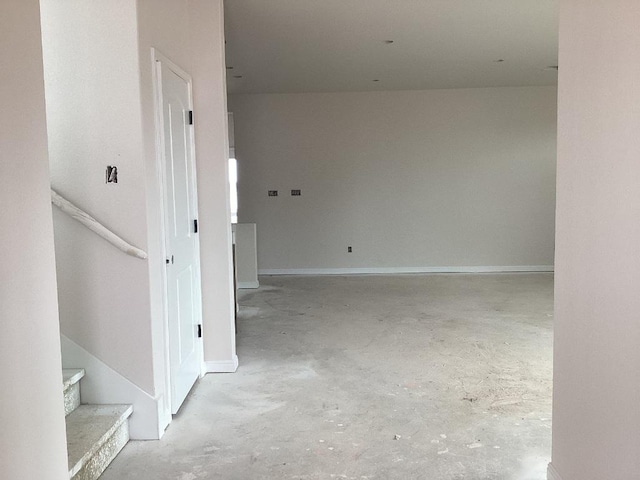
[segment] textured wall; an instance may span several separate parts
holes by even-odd
[[[154,68],[151,55],[153,47],[192,75],[196,124],[196,158],[198,170],[204,345],[205,360],[235,361],[235,354],[227,161],[226,110],[222,24],[222,1],[118,0],[105,4],[96,0],[62,2],[43,0],[45,72],[53,186],[61,193],[124,238],[149,253],[147,262],[127,256],[59,212],[55,212],[56,248],[60,293],[61,323],[63,334],[160,402],[161,411],[167,390],[165,371],[164,263],[160,180],[156,147],[156,125],[153,83]],[[105,184],[104,174],[106,165],[119,166],[118,184]]]
[[[232,95],[229,109],[234,112],[236,154],[239,164],[239,221],[257,223],[259,269],[481,266],[548,266],[553,264],[554,236],[556,130],[556,89],[552,87],[478,89],[322,94],[265,95]],[[302,189],[302,197],[290,197],[290,189]],[[267,198],[267,190],[280,190],[277,198]],[[347,254],[347,245],[353,246],[353,254]]]
[[[135,0],[116,0],[107,4],[94,0],[72,0],[63,2],[42,0],[47,117],[51,166],[51,184],[58,192],[135,246],[147,250],[145,171],[141,130],[140,91]],[[150,295],[148,261],[143,261],[126,255],[56,209],[54,216],[61,330],[65,335],[147,392],[154,395],[150,313]],[[106,165],[118,166],[118,184],[105,184]]]
[[[162,318],[161,300],[163,263],[161,238],[157,235],[160,230],[161,214],[159,203],[162,194],[158,181],[159,176],[156,157],[155,115],[152,82],[151,47],[155,49],[191,75],[193,82],[194,119],[198,190],[199,225],[203,303],[204,361],[235,361],[235,343],[231,251],[231,230],[229,208],[226,121],[226,106],[222,1],[138,0],[139,54],[146,174],[149,239],[149,253],[158,261],[150,264],[152,291],[152,318]],[[154,333],[154,351],[162,350],[162,331],[157,329]],[[161,369],[156,369],[157,383],[162,382]]]
[[[638,478],[640,470],[640,410],[637,403],[640,398],[640,294],[640,135],[640,101],[638,52],[640,48],[640,4],[635,0],[614,0],[603,2],[564,0],[561,4],[560,47],[557,233],[553,441],[553,465],[563,480],[626,480]]]
[[[68,479],[56,286],[47,147],[39,7],[38,0],[5,0],[0,5],[0,41],[1,49],[0,88],[0,162],[3,174],[0,178],[0,320],[3,329],[0,335],[0,426],[0,479],[63,480]]]
[[[191,0],[190,5],[190,26],[193,61],[194,100],[196,104],[195,117],[196,153],[198,172],[198,188],[201,231],[201,261],[203,285],[204,353],[209,371],[215,364],[233,364],[237,361],[235,345],[235,311],[233,289],[233,271],[231,251],[231,233],[228,170],[228,149],[225,60],[224,51],[223,0]]]

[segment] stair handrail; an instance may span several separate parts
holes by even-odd
[[[87,213],[57,193],[55,190],[51,189],[51,199],[52,203],[65,213],[110,243],[123,252],[131,256],[142,259],[147,259],[148,256],[146,252],[130,244],[103,225]]]

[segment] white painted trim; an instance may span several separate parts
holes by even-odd
[[[152,46],[151,53],[152,83],[154,98],[154,121],[156,142],[156,164],[157,180],[159,187],[158,196],[156,200],[160,206],[159,231],[157,232],[161,240],[161,258],[163,262],[167,257],[166,244],[165,195],[165,168],[164,155],[165,149],[164,126],[164,115],[162,105],[162,81],[160,60],[168,60]],[[161,328],[162,336],[162,352],[153,352],[162,356],[162,363],[164,382],[163,390],[165,401],[165,409],[162,417],[168,419],[167,425],[171,422],[172,418],[170,402],[171,392],[169,330],[166,268],[160,268],[162,288],[161,292],[162,322]]]
[[[134,413],[129,419],[130,433],[131,438],[137,440],[155,440],[161,438],[170,420],[163,414],[165,398],[161,395],[155,398],[130,381],[83,348],[64,335],[61,336],[62,364],[63,368],[83,368],[86,373],[80,382],[81,392],[81,403],[86,404],[128,404],[133,405]]]
[[[239,361],[237,355],[234,355],[233,360],[221,361],[206,361],[205,364],[207,373],[235,373],[238,367]]]
[[[352,275],[375,274],[400,274],[423,273],[519,273],[542,272],[554,272],[554,266],[550,265],[534,265],[532,266],[455,266],[433,267],[385,267],[363,268],[318,268],[296,269],[263,269],[259,270],[259,275]]]
[[[105,240],[123,252],[131,256],[142,259],[147,259],[147,253],[140,249],[130,244],[117,235],[81,209],[51,189],[51,202],[63,212],[68,215]]]
[[[192,79],[189,73],[188,73],[183,69],[163,54],[157,49],[152,47],[151,49],[152,55],[152,59],[154,62],[160,62],[166,64],[167,67],[188,83],[190,84],[192,83]],[[192,97],[190,94],[190,108],[193,108],[192,101]]]
[[[548,465],[547,476],[547,480],[562,480],[561,476],[560,475],[552,464],[553,463],[549,463]]]
[[[238,282],[237,287],[240,289],[255,289],[259,288],[259,283],[260,282],[257,281],[253,282]]]

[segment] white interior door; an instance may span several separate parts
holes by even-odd
[[[193,129],[191,118],[191,80],[183,71],[165,61],[158,61],[161,97],[164,156],[164,191],[167,298],[169,361],[171,393],[171,410],[175,415],[200,374],[202,361],[202,350],[199,336],[201,317],[199,250],[197,231],[197,201],[193,147]]]

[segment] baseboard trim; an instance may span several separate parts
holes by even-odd
[[[560,475],[552,464],[553,463],[549,463],[548,465],[547,474],[547,480],[562,480],[561,476]]]
[[[206,361],[205,364],[206,373],[235,373],[238,367],[239,361],[237,355],[234,355],[234,358],[232,360],[220,361]]]
[[[554,266],[550,265],[530,265],[528,266],[455,266],[433,267],[385,267],[363,268],[319,268],[297,269],[265,269],[259,270],[259,275],[356,275],[379,274],[422,274],[445,273],[527,273],[550,272],[554,272]]]
[[[259,288],[259,283],[258,281],[254,281],[252,282],[238,282],[237,284],[237,288],[242,289],[255,289]]]

